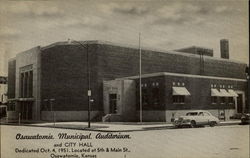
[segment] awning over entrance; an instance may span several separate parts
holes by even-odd
[[[231,97],[231,94],[229,93],[224,89],[220,89],[221,97]]]
[[[175,87],[171,88],[173,89],[173,95],[182,95],[187,96],[191,95],[188,90],[184,87]]]
[[[234,90],[230,89],[228,91],[231,96],[234,97],[238,97],[238,95]]]
[[[221,93],[216,89],[212,88],[211,91],[211,96],[218,97],[222,96],[221,95]]]

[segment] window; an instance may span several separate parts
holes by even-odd
[[[174,96],[173,97],[173,103],[184,103],[185,101],[185,96],[180,95],[176,95]]]
[[[195,116],[199,113],[195,112],[190,112],[185,115],[187,116]]]
[[[116,114],[118,112],[117,105],[117,94],[109,94],[109,107],[110,105],[109,109],[109,113],[112,114]]]
[[[216,104],[217,102],[217,97],[216,96],[212,96],[211,98],[211,102],[212,104]]]
[[[149,103],[149,97],[147,89],[142,89],[142,105],[148,105]]]
[[[203,112],[201,112],[197,115],[200,116],[204,116]]]
[[[159,86],[159,84],[160,83],[156,82],[156,86]]]
[[[32,97],[33,93],[33,71],[31,70],[29,71],[21,72],[20,75],[20,97],[23,98],[27,98]]]
[[[234,102],[234,98],[233,97],[229,97],[228,99],[228,103],[229,103],[233,104]]]
[[[153,104],[155,105],[159,105],[160,101],[160,92],[158,87],[156,87],[152,89],[152,94]]]
[[[204,116],[210,116],[210,114],[206,112],[204,112]]]
[[[11,103],[8,103],[7,109],[9,110],[7,111],[15,111],[15,103],[13,102],[9,102]]]
[[[222,105],[223,104],[226,102],[226,98],[224,97],[220,97],[220,101]]]

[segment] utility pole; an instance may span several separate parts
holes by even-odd
[[[88,91],[87,89],[88,105],[88,128],[90,128],[90,121],[91,123],[90,117],[91,99],[90,100],[92,93],[91,95],[90,77],[90,72],[89,57],[89,45],[86,41],[86,43],[81,43],[81,42],[69,39],[68,38],[68,42],[71,43],[71,41],[74,42],[78,44],[85,49],[86,49],[86,54],[87,54],[86,58],[87,66],[87,83]]]
[[[142,87],[141,83],[142,85],[141,76],[141,33],[139,33],[139,92],[140,94],[139,95],[140,99],[139,97],[140,101],[140,122],[142,122]]]

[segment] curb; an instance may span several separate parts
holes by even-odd
[[[126,132],[143,131],[160,130],[161,130],[178,129],[173,126],[174,125],[169,124],[165,124],[165,125],[161,126],[153,127],[155,126],[147,127],[143,127],[139,129],[123,130],[108,130],[88,128],[77,128],[71,127],[55,126],[51,125],[53,126],[32,125],[34,124],[21,124],[19,125],[15,123],[0,123],[0,125],[18,126],[36,127],[53,128],[62,129],[79,130],[98,132]],[[218,126],[225,126],[236,125],[240,125],[240,122],[224,122],[217,125]]]

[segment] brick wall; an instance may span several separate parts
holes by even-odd
[[[98,45],[98,73],[100,77],[104,78],[114,78],[114,76],[122,76],[120,77],[135,75],[139,74],[139,51],[136,49],[107,45]],[[200,57],[192,55],[179,55],[179,53],[166,53],[160,52],[148,51],[142,50],[142,73],[168,72],[190,74],[200,74]],[[246,64],[241,63],[233,62],[229,60],[215,60],[215,58],[208,57],[204,57],[204,70],[203,75],[233,78],[245,78],[245,70]]]
[[[147,105],[143,105],[143,110],[147,111],[158,110],[177,110],[198,109],[235,109],[235,104],[229,104],[227,98],[225,104],[220,104],[222,103],[218,101],[215,105],[211,103],[211,84],[216,85],[218,89],[220,85],[224,85],[226,90],[228,86],[233,86],[233,90],[242,91],[246,93],[247,89],[247,82],[227,80],[217,79],[208,79],[200,78],[184,77],[170,76],[166,75],[164,76],[159,76],[146,78],[142,78],[142,84],[147,84],[147,88],[141,88],[146,89],[147,93],[151,94],[153,88],[152,84],[158,82],[159,84],[160,91],[159,95],[160,99],[160,103],[158,105],[154,105],[153,100],[154,100],[153,96],[149,94],[149,101]],[[177,83],[180,83],[180,87],[184,82],[184,87],[190,92],[191,96],[185,96],[185,104],[179,104],[173,103],[173,97],[172,93],[173,93],[172,86],[178,86]],[[140,80],[136,79],[136,90],[137,88],[136,95],[136,102],[137,110],[139,110],[139,81]],[[175,82],[175,85],[172,83]]]
[[[171,110],[180,109],[235,109],[235,108],[234,104],[228,104],[228,100],[225,104],[218,103],[216,104],[212,104],[211,101],[211,84],[216,84],[218,88],[219,85],[223,85],[227,88],[228,85],[232,85],[234,90],[240,90],[246,92],[246,82],[238,81],[221,80],[207,79],[195,78],[179,77],[165,76],[166,92],[166,109]],[[172,101],[172,83],[173,81],[177,83],[178,82],[182,83],[183,82],[185,83],[185,87],[187,88],[191,95],[192,96],[186,96],[186,100],[185,104],[181,105],[182,104],[173,104]]]
[[[84,49],[78,45],[56,45],[52,47],[43,49],[41,59],[41,77],[42,75],[41,88],[42,100],[48,98],[55,98],[55,106],[56,110],[87,110],[87,85],[86,62],[86,49]],[[109,80],[121,77],[131,76],[139,74],[139,53],[138,49],[129,48],[104,44],[89,44],[90,47],[89,52],[90,56],[91,78],[91,86],[94,102],[91,107],[94,110],[103,110],[103,80]],[[193,55],[192,56],[158,52],[148,51],[142,50],[142,73],[168,72],[190,74],[200,74],[200,58]],[[226,60],[214,60],[210,58],[204,58],[204,68],[203,75],[236,78],[245,78],[245,72],[244,72],[246,64],[237,63]]]
[[[54,105],[55,110],[61,111],[72,110],[70,111],[81,110],[87,110],[87,89],[88,85],[87,78],[87,74],[86,49],[80,46],[74,45],[59,45],[54,47],[42,50],[41,61],[41,92],[42,100],[49,98],[55,98]],[[89,53],[91,69],[91,86],[93,97],[95,101],[91,107],[93,111],[99,108],[96,103],[97,99],[97,89],[96,79],[97,81],[96,72],[96,68],[95,64],[96,58],[93,52],[94,47],[91,46],[89,49]]]

